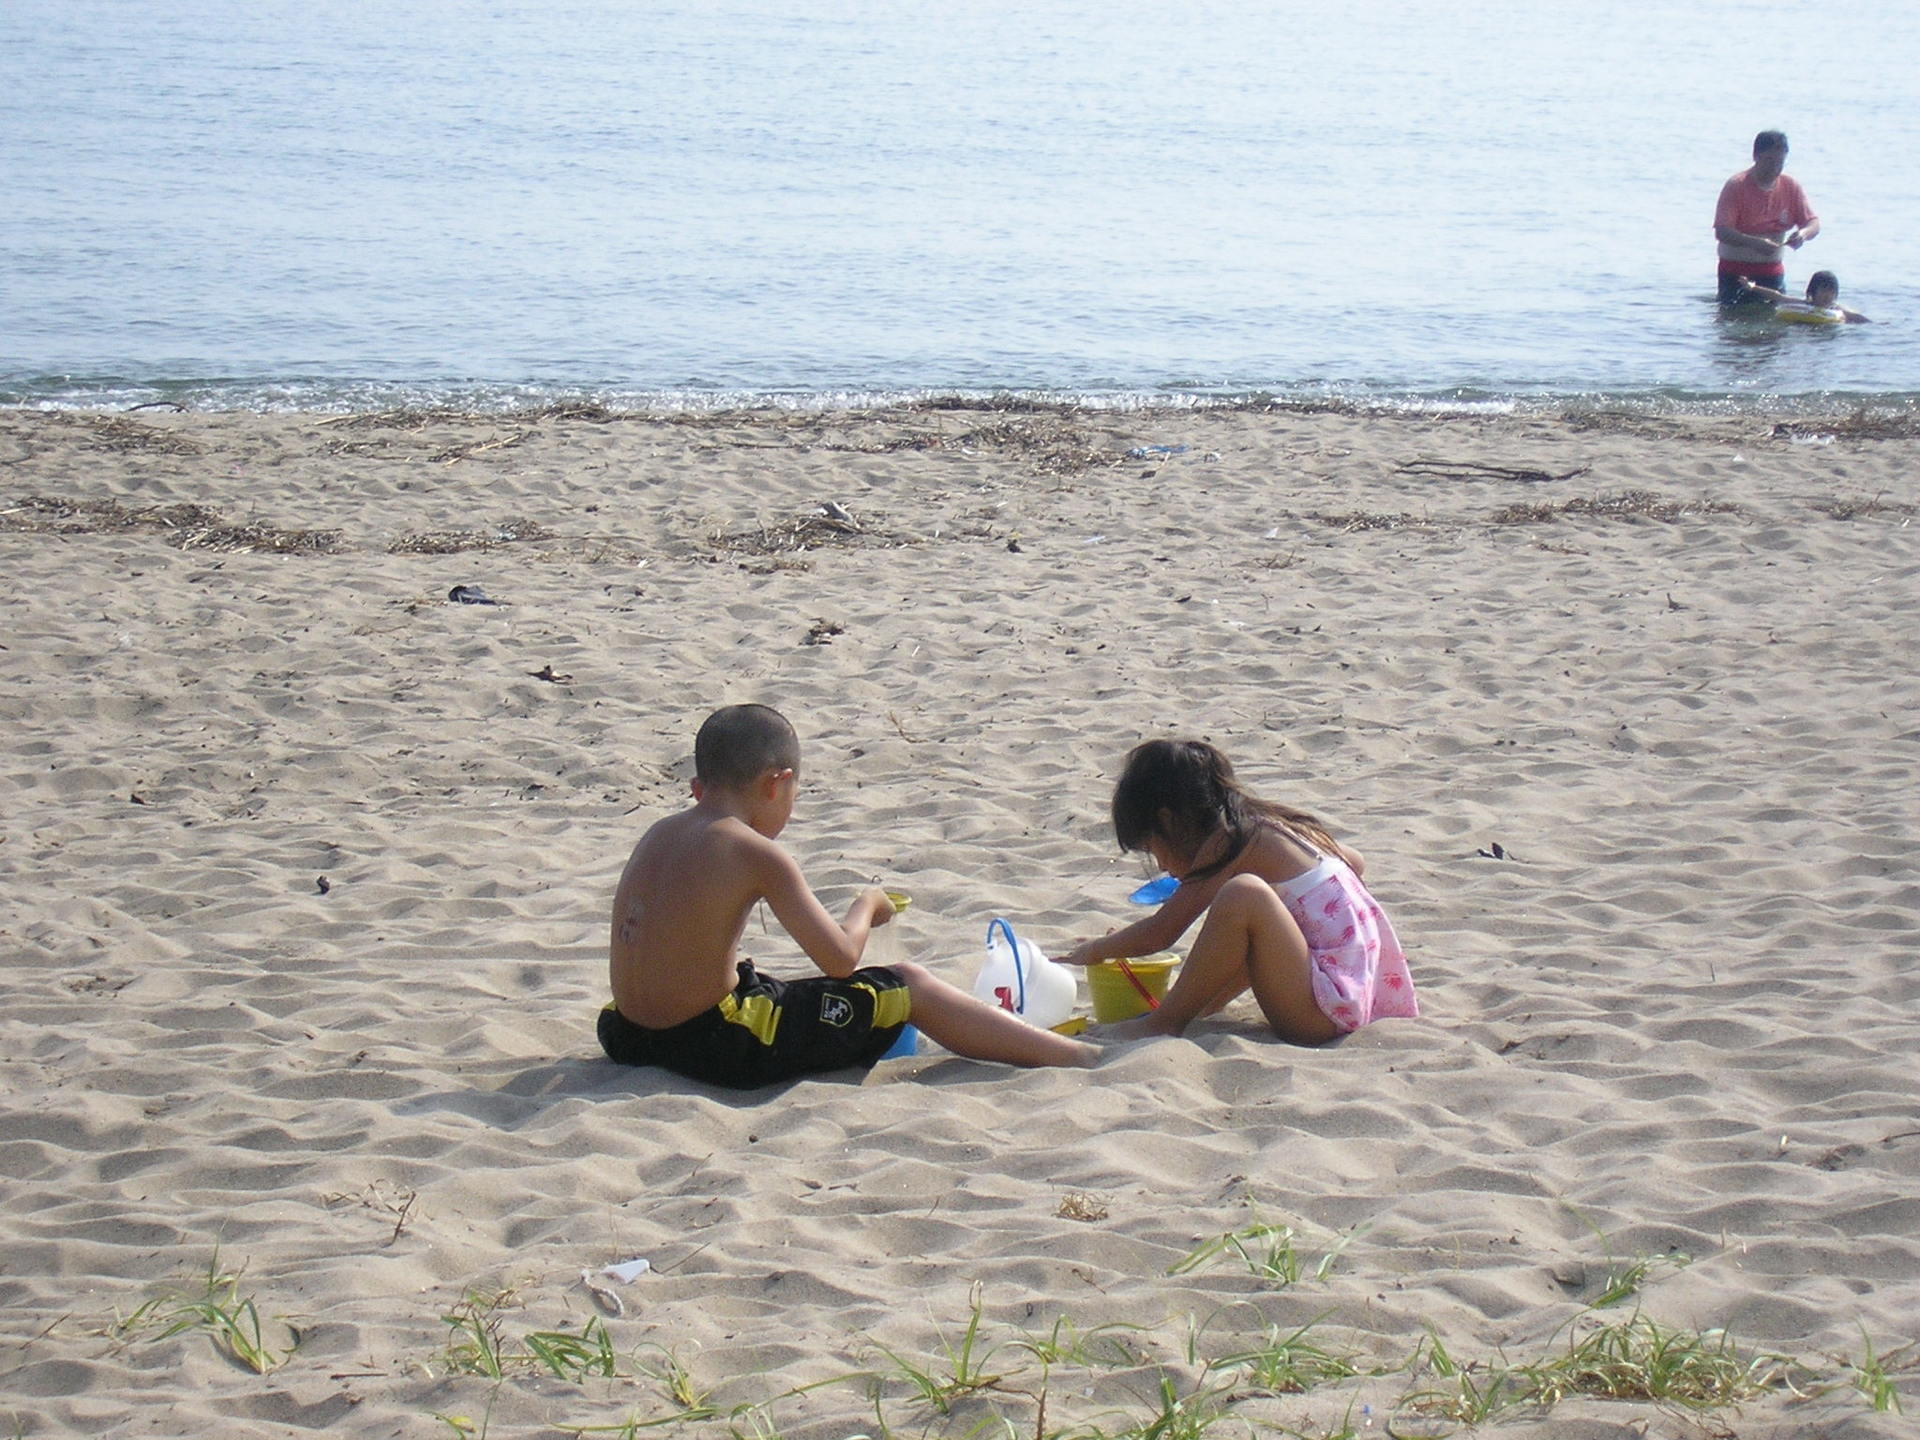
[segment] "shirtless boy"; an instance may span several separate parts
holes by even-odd
[[[619,881],[613,905],[610,973],[613,1001],[598,1017],[598,1038],[609,1057],[625,1064],[655,1064],[704,1083],[748,1089],[823,1071],[872,1064],[891,1047],[907,1020],[957,1054],[1027,1066],[1093,1064],[1097,1049],[1028,1024],[911,964],[859,968],[870,930],[891,921],[894,909],[882,889],[868,889],[854,899],[843,921],[836,921],[811,892],[797,863],[777,842],[793,811],[799,771],[798,737],[785,719],[766,705],[729,705],[708,718],[696,736],[693,806],[655,823],[638,842]],[[822,974],[793,981],[762,975],[736,952],[749,914],[762,900]]]

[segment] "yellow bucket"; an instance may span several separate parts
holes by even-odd
[[[1099,1023],[1114,1023],[1145,1013],[1150,1007],[1116,961],[1103,961],[1088,967],[1087,975],[1094,1018]],[[1165,996],[1178,957],[1169,952],[1126,960],[1134,977],[1157,1001]]]

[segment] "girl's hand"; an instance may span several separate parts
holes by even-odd
[[[870,912],[869,927],[877,929],[890,923],[895,917],[895,910],[891,900],[884,890],[876,887],[868,890],[862,897],[868,902]]]

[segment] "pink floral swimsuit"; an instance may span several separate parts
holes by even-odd
[[[1389,920],[1352,869],[1337,857],[1322,855],[1315,866],[1290,880],[1273,883],[1273,887],[1295,919],[1308,944],[1312,962],[1312,988],[1317,1005],[1340,1031],[1347,1032],[1384,1017],[1417,1017],[1419,1010],[1407,961]]]

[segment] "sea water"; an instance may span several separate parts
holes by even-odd
[[[0,403],[331,407],[448,401],[489,407],[576,396],[623,403],[844,402],[930,392],[1030,390],[1112,399],[1282,395],[1410,404],[1598,403],[1710,408],[1748,402],[1913,404],[1920,393],[1920,194],[1910,164],[1920,145],[1920,29],[1906,0],[1674,0],[1670,3],[1161,0],[472,0],[253,0],[6,0],[0,7]],[[1824,232],[1788,265],[1795,288],[1817,267],[1839,272],[1845,301],[1882,323],[1828,331],[1724,320],[1713,303],[1712,203],[1762,127],[1783,127]]]

